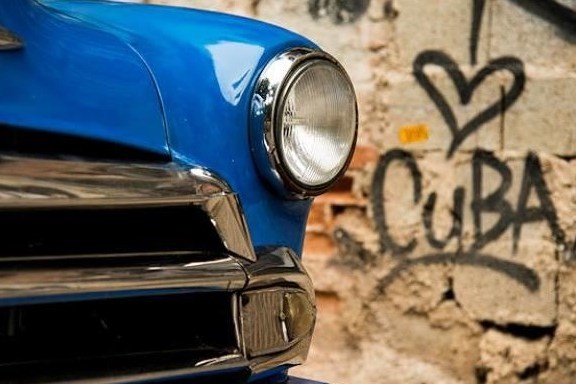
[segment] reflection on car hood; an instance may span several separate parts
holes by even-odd
[[[283,244],[300,254],[309,201],[287,201],[267,187],[258,173],[251,155],[248,125],[252,90],[259,75],[266,63],[279,53],[294,47],[316,48],[314,44],[305,38],[282,28],[251,19],[208,11],[153,5],[118,3],[88,0],[43,0],[42,3],[82,21],[95,25],[123,40],[137,51],[153,74],[163,105],[170,149],[173,158],[177,161],[212,170],[218,173],[238,195],[246,217],[254,245]]]
[[[110,141],[160,153],[168,154],[168,149],[162,108],[153,79],[144,62],[136,51],[128,44],[112,34],[92,24],[31,0],[2,0],[0,6],[0,24],[20,37],[24,44],[23,48],[0,54],[0,63],[2,70],[0,77],[0,121],[10,125]]]

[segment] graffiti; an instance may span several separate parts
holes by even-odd
[[[570,41],[574,42],[572,35],[576,34],[576,10],[556,0],[509,0],[509,1],[536,16],[551,23],[565,32]],[[470,45],[470,62],[473,66],[477,64],[477,54],[483,17],[485,12],[485,6],[486,0],[473,0]]]
[[[559,249],[574,249],[575,245],[569,240],[559,224],[558,215],[545,180],[540,160],[536,154],[530,152],[524,157],[521,172],[514,171],[508,163],[489,151],[475,149],[471,155],[468,184],[459,180],[448,196],[440,196],[444,189],[425,191],[425,176],[414,154],[399,148],[385,151],[379,159],[372,179],[370,200],[375,228],[377,232],[380,252],[391,256],[395,263],[391,271],[380,281],[379,292],[383,292],[402,272],[417,265],[453,264],[471,266],[488,269],[514,280],[532,292],[539,290],[541,283],[538,273],[518,260],[491,254],[489,245],[496,242],[510,241],[511,256],[518,254],[526,224],[541,223],[547,227]],[[471,14],[469,47],[470,74],[465,74],[463,69],[448,53],[437,50],[426,50],[417,54],[412,63],[412,73],[418,85],[437,109],[450,133],[450,139],[445,150],[447,160],[452,159],[465,142],[494,119],[500,119],[502,129],[507,111],[519,101],[525,89],[527,80],[524,63],[520,58],[511,56],[496,57],[479,66],[478,49],[486,9],[493,4],[484,0],[471,0]],[[397,235],[398,217],[393,217],[386,209],[395,203],[386,192],[393,177],[391,171],[393,167],[402,167],[407,173],[411,189],[406,209],[412,216],[421,219],[416,224],[421,235]],[[566,32],[576,32],[576,11],[558,0],[508,0],[512,3],[554,24]],[[498,95],[484,106],[479,108],[466,120],[457,117],[457,111],[470,105],[474,95],[489,85],[486,80],[493,77],[510,79],[504,84],[498,85]],[[375,257],[343,229],[338,229],[337,240],[365,260],[375,261]],[[438,69],[450,79],[448,85],[454,87],[457,96],[453,102],[445,94],[430,69]],[[439,200],[448,201],[450,216],[446,228],[440,232],[434,219],[439,207]],[[356,19],[366,10],[369,1],[364,1],[354,14]],[[310,1],[310,9],[318,11],[320,3],[325,4],[330,2]],[[394,9],[391,0],[384,3],[390,10]]]
[[[470,42],[470,61],[472,65],[477,65],[477,58],[478,44],[480,36],[480,32],[484,13],[485,5],[486,0],[473,0],[472,13],[471,31]]]
[[[370,3],[370,0],[309,0],[308,5],[308,9],[313,18],[316,19],[323,17],[327,17],[335,24],[341,24],[354,22],[366,12]]]
[[[373,179],[372,202],[375,223],[380,237],[380,247],[382,251],[388,251],[401,261],[383,282],[383,287],[388,284],[403,270],[416,264],[428,264],[452,262],[456,264],[481,266],[504,274],[515,279],[529,289],[534,290],[538,288],[539,282],[537,275],[526,267],[519,263],[505,260],[480,252],[489,243],[499,240],[505,231],[511,228],[513,233],[512,239],[514,252],[516,252],[523,225],[531,222],[546,221],[556,242],[563,245],[566,241],[564,231],[559,227],[557,213],[550,197],[550,192],[544,180],[539,159],[535,154],[529,154],[524,161],[524,170],[517,199],[513,201],[507,198],[513,179],[513,174],[508,165],[494,156],[491,152],[480,150],[474,152],[471,164],[472,186],[472,197],[469,205],[473,220],[474,232],[474,241],[467,249],[463,249],[461,242],[463,234],[465,188],[458,185],[453,192],[452,225],[448,235],[443,239],[439,239],[434,231],[433,216],[436,205],[437,192],[433,192],[428,195],[423,206],[421,217],[427,244],[441,252],[419,257],[415,259],[408,259],[407,255],[416,249],[418,241],[414,238],[403,244],[392,237],[383,202],[387,200],[384,194],[389,167],[394,163],[398,163],[408,169],[412,180],[414,207],[422,201],[422,174],[413,155],[401,149],[394,149],[381,156]],[[500,183],[493,191],[485,191],[485,168],[490,168],[500,176]],[[455,253],[447,253],[442,251],[452,239],[457,239],[459,251]],[[486,214],[497,215],[497,221],[488,228],[484,226],[483,219]],[[533,190],[538,201],[538,206],[528,206],[528,197]]]
[[[504,233],[512,230],[512,252],[517,254],[524,224],[544,221],[549,228],[556,243],[566,245],[566,236],[558,223],[557,213],[544,178],[539,158],[530,152],[524,160],[523,174],[519,178],[520,186],[517,196],[510,196],[514,176],[510,167],[491,152],[478,149],[474,151],[471,161],[471,191],[467,191],[463,186],[456,186],[452,192],[451,222],[447,233],[441,236],[437,233],[434,223],[434,213],[437,208],[438,191],[433,191],[423,197],[423,175],[414,156],[409,152],[402,149],[392,149],[382,155],[377,165],[372,182],[372,193],[371,202],[381,252],[389,252],[398,262],[392,270],[380,283],[380,290],[384,290],[403,271],[416,265],[427,265],[448,263],[481,267],[503,274],[515,280],[531,291],[539,290],[540,281],[536,272],[517,261],[505,260],[482,250],[492,242],[500,241]],[[508,56],[496,58],[477,70],[473,76],[467,78],[456,62],[445,52],[434,50],[427,50],[417,55],[413,62],[413,74],[417,82],[437,108],[451,134],[451,140],[445,153],[449,160],[466,140],[490,121],[499,117],[503,120],[505,112],[518,101],[524,91],[526,80],[524,65],[519,58]],[[394,239],[391,223],[397,222],[388,218],[384,203],[387,199],[385,193],[389,170],[392,164],[400,165],[408,171],[412,188],[412,209],[421,209],[421,224],[426,244],[437,251],[423,255],[413,256],[421,238]],[[512,80],[508,87],[500,86],[500,97],[478,112],[467,121],[457,121],[455,110],[470,103],[475,93],[484,83],[487,78],[495,74],[507,74]],[[477,61],[478,42],[486,0],[473,0],[470,47],[470,62],[475,65]],[[425,69],[436,66],[440,68],[448,75],[458,95],[457,105],[451,105]],[[471,215],[473,239],[463,246],[464,229],[463,225],[466,214]],[[457,252],[446,252],[447,245],[456,241]],[[489,179],[493,186],[489,191],[486,182],[488,173],[497,174]],[[536,198],[537,204],[529,205],[528,198],[532,193]]]
[[[570,8],[570,6],[562,4],[560,0],[508,0],[520,7],[528,11],[532,14],[551,23],[565,32],[569,35],[576,34],[576,11],[573,4]]]
[[[383,9],[384,18],[387,20],[392,20],[396,19],[399,15],[399,11],[394,7],[393,0],[385,0],[384,4]]]
[[[513,253],[517,252],[523,226],[529,222],[546,221],[557,243],[564,244],[565,236],[558,223],[557,214],[544,179],[538,157],[531,153],[525,159],[520,191],[513,202],[509,197],[514,175],[506,163],[498,159],[493,153],[478,149],[474,151],[471,163],[472,186],[469,209],[465,210],[466,192],[464,186],[457,186],[452,192],[451,224],[448,233],[441,238],[435,230],[433,219],[439,192],[433,191],[422,201],[422,174],[413,155],[401,149],[394,149],[383,154],[377,166],[372,185],[372,207],[381,250],[390,252],[399,262],[381,282],[380,289],[384,289],[404,270],[418,264],[425,265],[447,263],[487,268],[516,280],[532,292],[539,288],[540,282],[537,273],[519,262],[500,259],[481,250],[489,244],[499,240],[511,227]],[[449,160],[462,144],[488,122],[499,117],[503,120],[507,110],[516,103],[524,91],[526,78],[523,61],[515,57],[507,56],[492,59],[468,79],[455,61],[445,52],[434,50],[426,50],[417,55],[413,62],[413,74],[417,82],[437,108],[451,134],[451,140],[445,154]],[[427,245],[438,252],[409,258],[419,244],[415,237],[403,243],[393,238],[386,216],[384,192],[389,168],[392,163],[398,163],[409,171],[413,187],[413,201],[415,208],[422,202],[421,223]],[[511,75],[512,81],[508,87],[500,86],[500,97],[478,112],[467,121],[459,122],[454,112],[456,108],[468,105],[476,92],[488,77],[499,73]],[[486,0],[472,0],[472,11],[470,45],[470,63],[476,66],[480,31],[486,4]],[[441,68],[449,77],[457,92],[459,105],[451,105],[425,70],[433,66]],[[469,245],[463,246],[464,214],[471,214],[473,226],[473,242]],[[493,190],[486,191],[485,175],[488,168],[499,176],[499,182]],[[533,190],[538,200],[538,206],[528,206],[528,197]],[[445,249],[451,241],[456,241],[458,251],[446,253]],[[485,224],[488,214],[492,219],[490,226]]]
[[[450,263],[456,265],[463,265],[472,266],[489,269],[502,274],[518,282],[531,292],[537,291],[540,287],[540,279],[536,272],[520,263],[501,259],[491,255],[488,255],[477,252],[470,252],[448,253],[449,252],[423,255],[412,259],[407,259],[399,263],[379,282],[377,290],[380,293],[385,292],[386,288],[399,277],[402,272],[417,265],[438,265]]]
[[[437,107],[452,134],[452,139],[447,154],[449,159],[467,137],[478,130],[482,125],[502,114],[516,102],[524,89],[526,79],[523,64],[519,59],[512,57],[504,57],[492,60],[468,81],[453,59],[441,51],[424,51],[417,56],[413,64],[413,72],[417,81]],[[451,107],[445,97],[438,89],[424,70],[427,65],[433,65],[441,67],[452,80],[458,93],[461,105],[469,104],[475,91],[487,77],[497,72],[509,72],[513,77],[513,82],[510,88],[504,91],[500,100],[497,100],[464,124],[459,124]]]
[[[465,193],[464,188],[459,187],[454,190],[453,199],[452,226],[450,231],[444,240],[439,240],[436,236],[433,225],[433,215],[436,205],[437,195],[436,191],[430,194],[424,207],[422,215],[422,219],[425,230],[426,238],[429,244],[436,249],[444,249],[449,242],[453,238],[460,240],[462,236],[462,228],[463,208]]]
[[[562,30],[567,33],[570,41],[574,41],[571,35],[576,34],[576,8],[568,6],[556,0],[509,0],[509,1],[536,16],[551,23]],[[470,61],[472,65],[477,65],[477,52],[486,0],[473,0],[470,45]]]
[[[497,239],[512,225],[513,229],[513,251],[516,253],[523,225],[530,222],[546,221],[557,244],[565,244],[566,237],[558,222],[558,217],[543,176],[539,159],[535,154],[531,153],[526,157],[520,192],[519,193],[516,211],[514,211],[510,202],[505,199],[505,195],[511,185],[512,173],[506,164],[495,158],[491,153],[479,150],[474,154],[473,165],[474,188],[473,195],[472,208],[474,215],[475,238],[474,249],[480,249],[488,243]],[[482,197],[483,181],[482,168],[485,164],[501,174],[502,180],[498,189],[486,197]],[[482,212],[491,212],[500,215],[497,223],[487,231],[482,230]],[[533,190],[535,192],[540,205],[536,207],[527,207],[529,193]]]
[[[554,25],[566,33],[565,39],[574,42],[572,34],[576,34],[576,10],[573,6],[565,5],[559,0],[507,0],[517,6]],[[342,24],[354,22],[364,15],[370,5],[371,0],[308,0],[308,10],[311,16],[316,19],[326,16],[335,24]],[[477,54],[483,17],[485,13],[486,0],[472,0],[472,18],[470,36],[470,64],[477,65]],[[384,17],[389,20],[395,19],[399,13],[393,4],[393,0],[385,0],[383,8]]]
[[[390,250],[395,255],[403,255],[412,251],[416,245],[416,240],[412,239],[410,243],[403,245],[399,244],[391,238],[383,204],[380,203],[384,201],[384,181],[389,165],[396,161],[401,161],[409,169],[414,185],[414,203],[418,203],[421,198],[421,182],[422,176],[420,171],[413,156],[409,153],[400,149],[395,150],[391,150],[381,157],[374,176],[372,195],[372,205],[374,212],[376,227],[380,236],[380,247],[382,251]]]

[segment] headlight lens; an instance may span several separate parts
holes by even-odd
[[[354,142],[356,120],[356,112],[353,89],[347,77],[330,62],[323,60],[315,60],[304,66],[295,76],[279,108],[279,144],[280,153],[292,177],[305,186],[317,187],[330,182],[337,176],[345,165]]]
[[[320,194],[333,185],[346,169],[352,154],[357,132],[357,111],[355,95],[352,84],[342,67],[332,58],[323,52],[299,49],[283,53],[271,61],[265,69],[259,80],[253,102],[251,136],[253,149],[259,169],[264,176],[278,189],[297,197],[304,197]]]

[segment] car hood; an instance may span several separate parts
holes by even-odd
[[[313,43],[285,29],[251,19],[209,11],[167,6],[122,3],[97,0],[40,0],[43,5],[115,36],[136,51],[149,70],[157,87],[163,107],[169,146],[175,157],[194,163],[203,163],[203,154],[207,141],[212,146],[226,138],[232,139],[234,129],[246,132],[249,107],[249,92],[253,87],[257,76],[268,60],[281,51],[294,46],[316,47]],[[239,153],[240,148],[221,148],[229,154]],[[212,163],[212,168],[223,168]],[[245,151],[248,142],[242,142]]]
[[[259,75],[268,62],[279,53],[294,47],[317,47],[305,38],[282,28],[254,20],[220,13],[174,7],[87,0],[41,0],[44,6],[118,38],[137,52],[152,77],[162,104],[170,154],[176,162],[205,168],[219,175],[238,194],[255,247],[280,243],[300,253],[310,200],[287,200],[272,190],[260,177],[251,153],[248,124],[253,90]]]
[[[107,141],[163,154],[169,154],[162,106],[154,81],[144,61],[132,47],[120,38],[90,23],[31,0],[2,0],[0,7],[0,24],[20,37],[24,44],[22,49],[0,53],[2,91],[0,93],[0,121],[7,125]]]

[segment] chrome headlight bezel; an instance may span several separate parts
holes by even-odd
[[[352,83],[345,70],[336,59],[323,51],[306,48],[292,48],[276,56],[266,65],[257,82],[251,104],[250,138],[252,152],[259,171],[266,180],[279,192],[283,195],[292,198],[307,198],[321,194],[331,187],[345,172],[351,160],[357,137],[358,114],[356,97]],[[280,140],[282,121],[281,110],[293,83],[299,78],[302,73],[319,61],[328,64],[338,71],[348,83],[351,93],[354,111],[354,132],[349,152],[341,167],[335,175],[325,182],[317,185],[305,184],[292,175],[286,162]]]

